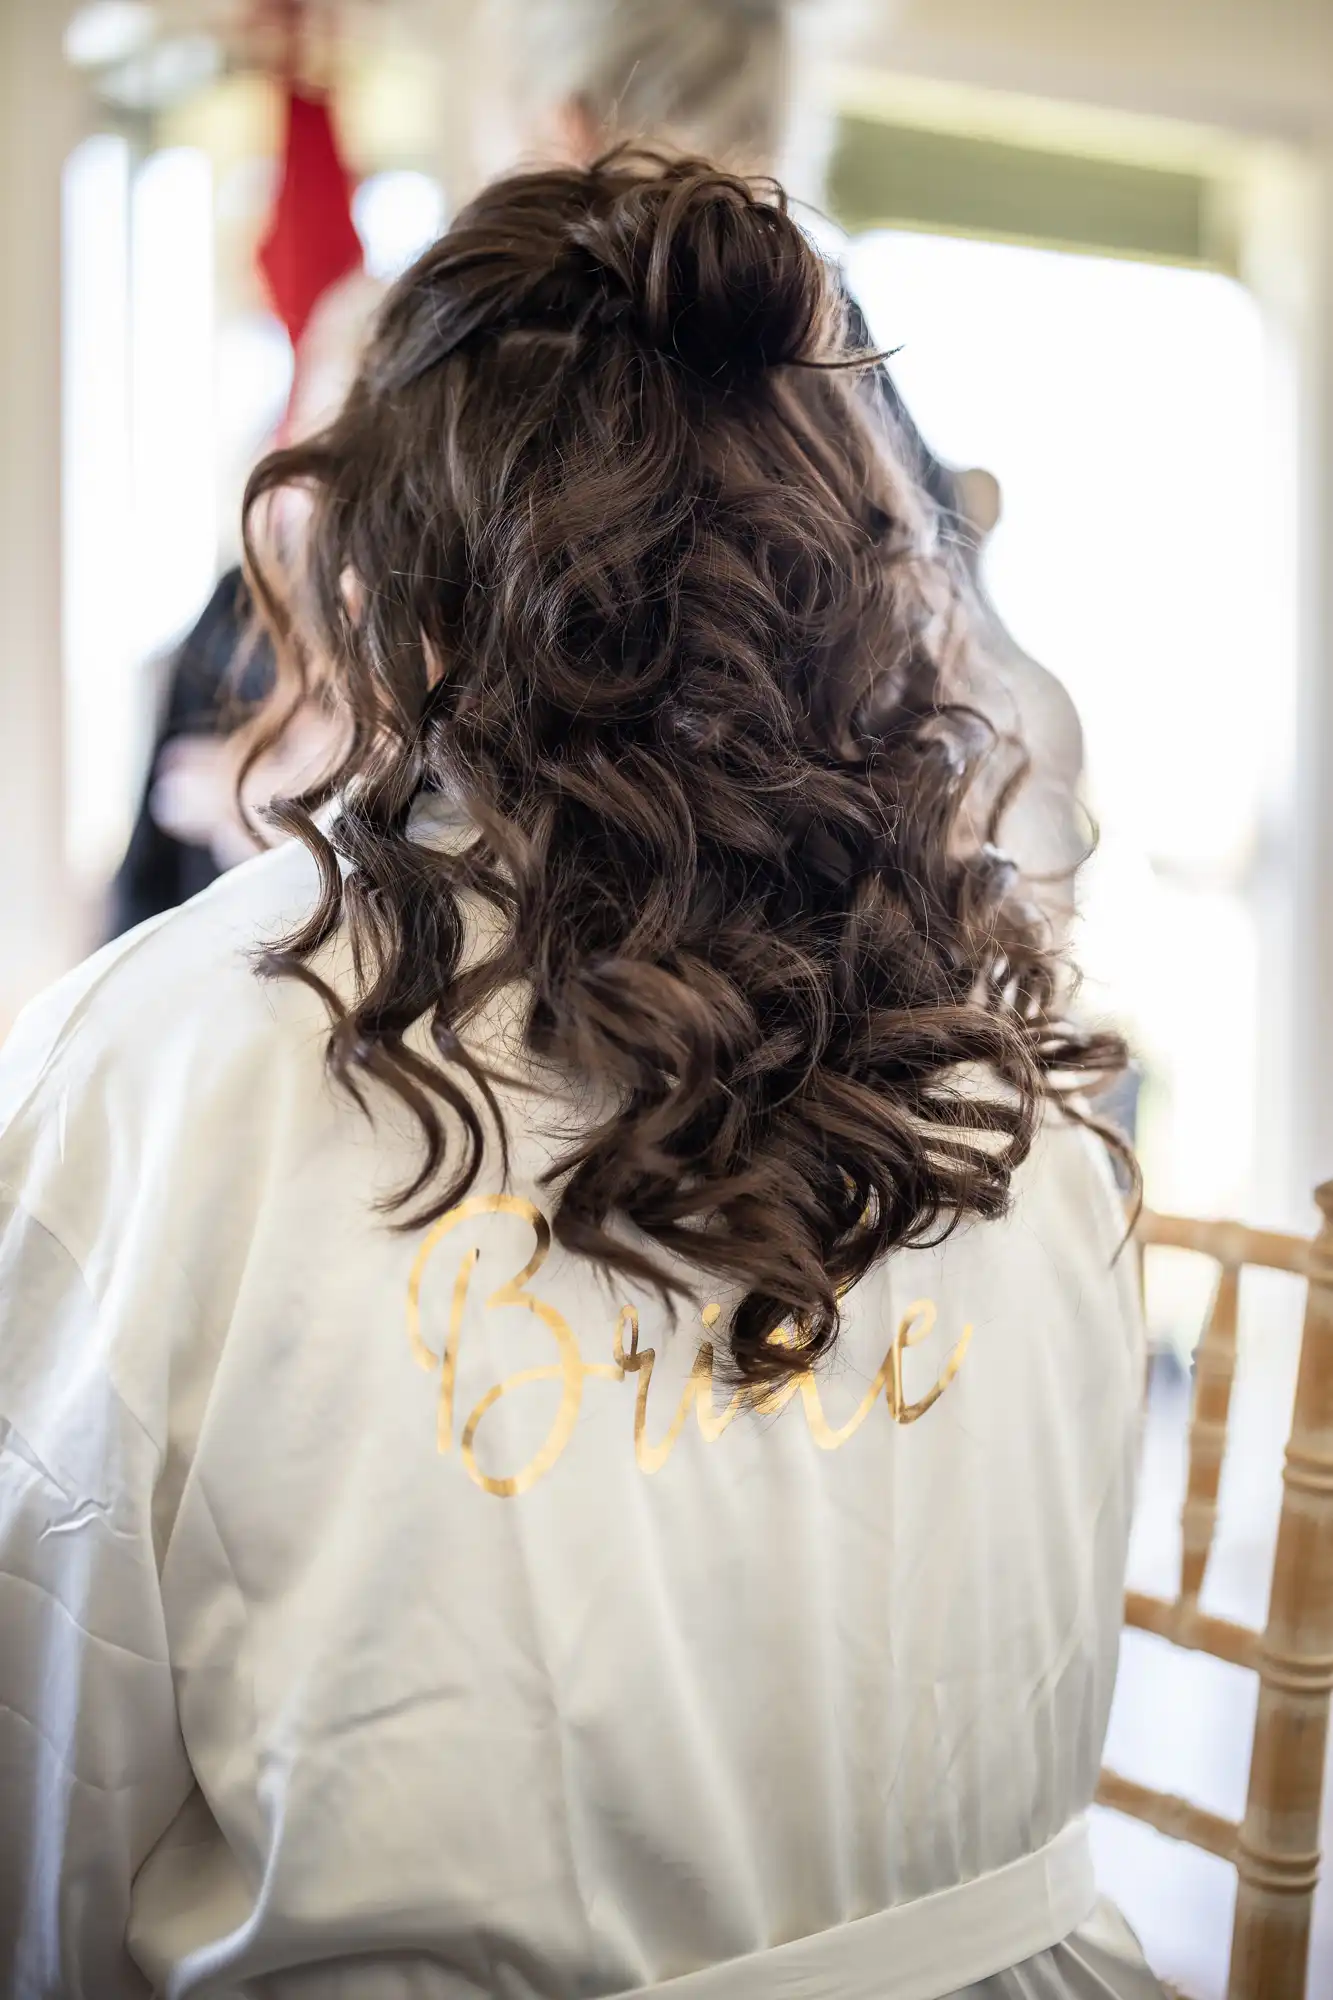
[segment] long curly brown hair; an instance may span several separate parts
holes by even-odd
[[[969,627],[927,503],[893,453],[866,382],[870,356],[848,353],[841,289],[771,185],[755,186],[696,161],[618,152],[590,168],[523,173],[487,188],[391,291],[345,409],[319,437],[263,461],[246,493],[250,580],[290,682],[325,674],[347,714],[346,750],[327,781],[274,813],[321,862],[322,894],[312,917],[266,964],[317,985],[331,1009],[331,1071],[367,1105],[366,1084],[388,1087],[416,1118],[425,1145],[421,1170],[394,1200],[414,1225],[458,1201],[505,1132],[486,1066],[459,1035],[487,999],[513,984],[526,995],[525,1043],[536,1056],[607,1088],[609,1108],[552,1170],[554,1233],[563,1246],[673,1293],[672,1252],[740,1290],[724,1346],[737,1379],[760,1387],[810,1364],[836,1341],[840,1294],[887,1253],[1003,1211],[1045,1103],[1123,1064],[1118,1038],[1081,1032],[1062,1016],[1063,971],[994,834],[1007,789],[980,781],[1000,752],[985,719],[955,697]],[[260,560],[262,504],[295,485],[310,497],[298,564]],[[411,838],[409,812],[432,789],[450,795],[476,832],[461,853]],[[352,942],[356,990],[340,998],[313,969],[314,954],[341,928]],[[477,963],[464,954],[463,898],[480,898],[499,916],[497,944]],[[326,834],[311,815],[333,795],[339,812]],[[432,1055],[406,1037],[424,1019]]]

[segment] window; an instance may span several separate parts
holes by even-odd
[[[196,614],[213,583],[217,552],[214,402],[212,177],[207,158],[193,148],[162,149],[136,166],[125,138],[101,133],[80,144],[67,163],[64,191],[64,571],[68,848],[75,873],[90,888],[105,880],[126,837],[152,704],[141,667]]]
[[[985,466],[1000,479],[1005,511],[987,552],[986,581],[1016,641],[1064,681],[1085,722],[1086,794],[1102,840],[1084,878],[1079,956],[1088,973],[1083,1005],[1124,1025],[1145,1065],[1141,1139],[1151,1199],[1200,1213],[1254,1209],[1265,1133],[1285,1112],[1271,1050],[1287,1044],[1290,973],[1281,945],[1280,877],[1290,873],[1295,593],[1282,534],[1291,512],[1283,466],[1275,463],[1271,360],[1259,306],[1239,283],[1212,272],[906,232],[875,231],[852,245],[847,272],[914,415],[932,447],[951,464]]]

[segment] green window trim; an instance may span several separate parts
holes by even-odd
[[[1237,254],[1225,184],[1205,173],[1015,144],[846,113],[839,121],[829,172],[828,201],[833,216],[850,232],[893,226],[1236,272]]]

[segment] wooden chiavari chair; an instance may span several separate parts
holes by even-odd
[[[1323,1223],[1313,1241],[1225,1223],[1144,1214],[1136,1232],[1144,1252],[1161,1245],[1202,1254],[1220,1266],[1218,1284],[1196,1358],[1179,1594],[1174,1601],[1131,1591],[1126,1602],[1126,1624],[1258,1673],[1259,1691],[1245,1814],[1239,1825],[1184,1800],[1103,1770],[1098,1801],[1235,1864],[1238,1879],[1227,2000],[1306,2000],[1311,1914],[1319,1863],[1319,1822],[1333,1670],[1333,1185],[1332,1181],[1316,1191]],[[1262,1632],[1201,1611],[1199,1600],[1214,1533],[1235,1363],[1240,1274],[1245,1266],[1291,1271],[1306,1282],[1306,1306],[1267,1621]]]

